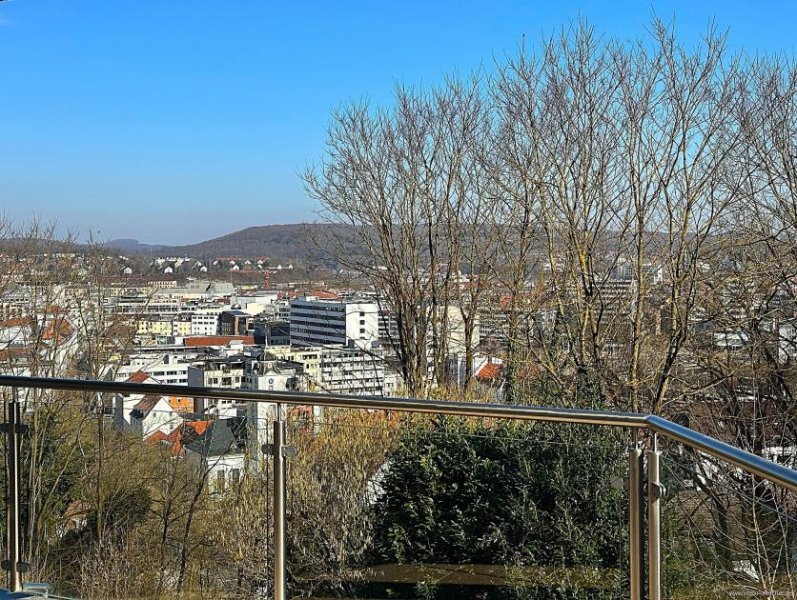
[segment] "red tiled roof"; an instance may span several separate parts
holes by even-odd
[[[33,319],[30,317],[15,317],[0,321],[0,328],[7,328],[24,326],[33,324]]]
[[[499,378],[503,369],[503,365],[495,363],[487,363],[476,372],[475,376],[478,380],[487,381],[494,381]]]
[[[70,337],[73,333],[73,329],[69,322],[63,318],[59,318],[50,322],[42,334],[42,338],[45,340],[51,340],[60,341],[61,339]]]
[[[319,290],[317,291],[313,291],[307,294],[307,295],[316,297],[320,299],[324,299],[333,300],[340,299],[340,295],[335,293],[326,291]]]
[[[144,383],[151,379],[153,383],[157,383],[160,384],[160,382],[146,373],[141,370],[139,370],[129,377],[126,382],[139,384]]]
[[[184,345],[188,347],[215,346],[226,346],[232,341],[242,341],[244,345],[254,345],[255,341],[253,336],[193,336],[184,338]]]
[[[174,396],[170,396],[166,399],[170,405],[175,411],[180,412],[191,411],[194,405],[194,401],[192,397]]]
[[[159,430],[157,430],[145,439],[146,443],[150,443],[153,444],[163,442],[168,439],[168,435]]]
[[[133,407],[133,410],[140,412],[142,416],[146,416],[157,404],[161,400],[162,396],[157,395],[153,394],[148,394]]]
[[[191,428],[195,431],[197,435],[202,435],[206,430],[210,423],[211,422],[206,420],[204,421],[193,421],[184,423],[185,427]]]
[[[169,446],[172,456],[181,455],[184,444],[189,443],[203,435],[211,421],[191,421],[182,423],[169,434],[163,438],[163,443]]]

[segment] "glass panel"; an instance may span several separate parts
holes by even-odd
[[[627,497],[623,480],[627,472],[627,437],[623,433],[595,428],[512,422],[502,420],[390,414],[382,411],[327,410],[319,421],[291,415],[289,433],[300,454],[289,462],[288,561],[292,596],[371,598],[621,598],[627,596]]]
[[[792,598],[797,596],[794,577],[797,523],[795,512],[795,495],[729,464],[677,444],[670,444],[662,456],[662,469],[668,492],[663,506],[663,583],[666,598],[723,598],[746,597],[769,598]]]

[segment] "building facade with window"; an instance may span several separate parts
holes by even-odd
[[[244,368],[246,359],[244,355],[231,356],[206,359],[198,364],[192,365],[188,370],[188,386],[240,389],[244,378]],[[203,414],[209,411],[218,416],[235,416],[237,404],[234,400],[197,397],[194,402],[194,413]]]
[[[379,313],[377,304],[373,301],[360,299],[339,299],[333,300],[323,299],[313,296],[303,296],[292,301],[290,307],[290,337],[291,345],[310,346],[339,345],[364,349],[369,349],[379,342]]]

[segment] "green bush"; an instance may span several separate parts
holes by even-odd
[[[374,543],[370,564],[439,564],[510,565],[505,586],[438,586],[426,584],[411,591],[394,586],[388,592],[436,598],[473,597],[575,598],[620,596],[621,573],[626,561],[626,501],[618,481],[626,473],[625,443],[617,432],[602,429],[559,425],[476,421],[472,419],[444,418],[407,428],[397,449],[390,454],[380,482],[381,492],[373,508]],[[594,572],[599,583],[585,581],[583,572]],[[554,572],[555,582],[539,573]]]

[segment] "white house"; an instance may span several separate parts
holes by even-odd
[[[116,394],[114,398],[114,423],[117,428],[121,430],[129,430],[132,426],[131,413],[136,405],[144,398],[145,394]],[[151,376],[143,371],[139,370],[128,377],[125,381],[131,383],[154,385],[160,385],[160,381]]]
[[[198,438],[185,445],[186,459],[194,465],[201,472],[207,472],[207,480],[211,491],[222,491],[226,486],[235,483],[243,473],[246,466],[247,440],[247,430],[246,419],[241,417],[214,420]]]
[[[182,419],[168,401],[167,397],[154,394],[145,396],[135,405],[130,413],[131,424],[130,429],[138,433],[144,439],[158,431],[168,435],[182,423]]]

